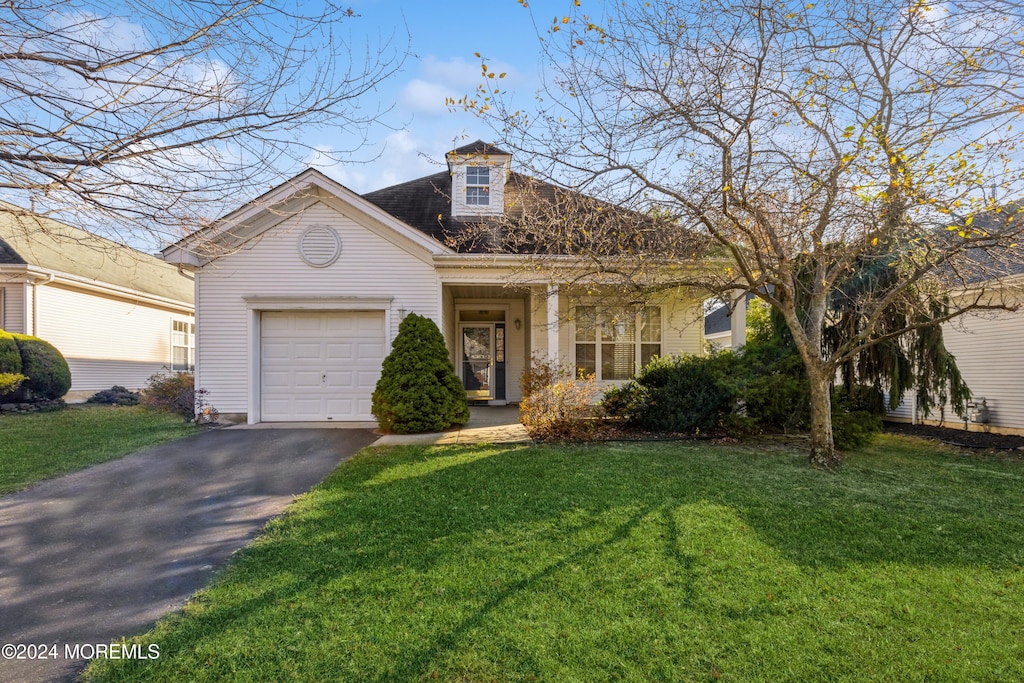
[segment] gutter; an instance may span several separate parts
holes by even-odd
[[[24,274],[27,278],[46,279],[41,284],[45,285],[53,282],[66,283],[78,288],[114,296],[133,303],[143,303],[152,304],[191,314],[194,310],[194,305],[183,301],[144,292],[129,288],[58,271],[52,271],[30,266],[19,265],[14,268],[0,266],[0,273],[7,271],[19,274]],[[37,283],[30,280],[25,280],[33,285]]]

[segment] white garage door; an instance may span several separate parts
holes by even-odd
[[[288,311],[261,313],[261,421],[282,421],[371,420],[371,396],[377,382],[385,352],[385,317],[383,311]]]

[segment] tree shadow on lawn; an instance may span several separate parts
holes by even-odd
[[[730,534],[756,538],[767,556],[807,569],[886,564],[926,567],[1019,568],[1024,540],[1024,517],[1018,497],[1022,468],[934,462],[909,464],[866,456],[835,475],[809,470],[802,456],[767,456],[723,448],[641,444],[572,447],[407,449],[367,452],[338,470],[289,515],[271,526],[264,538],[241,555],[208,605],[203,597],[193,607],[194,620],[186,631],[161,629],[150,641],[171,652],[194,650],[206,674],[230,675],[230,653],[201,653],[203,635],[238,630],[242,656],[246,633],[273,626],[283,611],[301,625],[306,611],[315,623],[324,604],[338,603],[349,624],[316,624],[280,647],[304,647],[305,639],[336,637],[335,628],[364,636],[371,650],[380,619],[433,610],[423,623],[408,625],[410,646],[377,680],[404,680],[421,676],[472,632],[514,602],[520,610],[531,593],[555,580],[573,581],[569,568],[580,567],[591,582],[608,552],[657,554],[655,571],[674,575],[673,601],[690,608],[700,599],[696,569],[719,538],[724,546]],[[303,675],[338,675],[332,664],[306,661]],[[243,654],[253,666],[275,653],[248,651]],[[991,513],[1002,500],[1005,514]]]

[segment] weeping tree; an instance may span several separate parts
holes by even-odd
[[[955,358],[945,347],[942,327],[929,321],[948,316],[952,307],[949,298],[927,299],[925,311],[918,308],[924,299],[912,290],[891,301],[868,331],[869,321],[863,314],[859,302],[897,285],[898,275],[889,265],[894,259],[877,254],[872,257],[866,256],[859,267],[853,269],[851,278],[833,292],[829,300],[822,334],[823,354],[834,358],[847,341],[868,333],[870,341],[840,359],[837,377],[850,403],[855,402],[862,387],[868,386],[880,393],[888,393],[888,408],[895,409],[908,392],[913,392],[917,409],[928,415],[934,407],[948,404],[956,415],[964,416],[971,393],[958,368]],[[770,309],[767,331],[760,333],[797,352],[791,333],[778,309]],[[806,310],[807,302],[797,302],[798,311]],[[801,279],[806,280],[811,274],[803,271]]]
[[[860,0],[820,3],[757,0],[651,1],[643,3],[596,3],[581,0],[542,31],[544,86],[533,104],[518,101],[483,64],[484,85],[456,103],[493,121],[499,138],[536,177],[551,179],[634,212],[672,216],[655,232],[634,240],[631,225],[601,229],[580,212],[537,212],[536,220],[508,221],[507,232],[528,231],[527,244],[559,243],[558,257],[631,282],[638,293],[678,286],[700,287],[733,302],[753,291],[782,318],[805,367],[811,389],[811,464],[831,469],[841,462],[832,439],[830,384],[843,366],[870,367],[869,360],[909,335],[926,344],[930,330],[971,310],[1014,307],[1016,294],[1000,280],[1022,258],[1018,245],[1024,217],[996,199],[1024,192],[1019,126],[1023,117],[1024,12],[1016,1],[983,0],[938,4]],[[854,286],[867,271],[883,267],[891,274],[868,288]],[[842,309],[847,327],[830,342],[825,335]],[[565,239],[579,225],[588,236]],[[536,268],[551,252],[540,248]]]
[[[948,404],[955,414],[964,417],[971,393],[959,370],[954,357],[945,347],[942,327],[929,322],[949,317],[953,305],[949,298],[924,298],[911,290],[892,300],[873,323],[863,316],[858,302],[875,291],[895,288],[898,274],[886,265],[875,263],[855,270],[857,277],[835,292],[830,302],[822,337],[825,355],[834,357],[849,339],[858,338],[867,331],[869,342],[842,357],[838,373],[848,397],[852,400],[859,386],[868,385],[888,394],[888,409],[895,409],[908,392],[914,392],[916,408],[927,416],[934,407]],[[776,315],[778,324],[784,325],[784,321]]]

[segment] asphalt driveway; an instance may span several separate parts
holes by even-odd
[[[86,661],[65,658],[66,646],[102,644],[146,630],[158,617],[175,608],[211,578],[214,569],[253,538],[265,522],[322,479],[341,462],[376,438],[369,430],[329,429],[291,429],[253,430],[214,430],[42,483],[24,492],[0,498],[0,644],[56,645],[58,657],[32,660],[8,659],[8,648],[0,662],[0,681],[71,681]]]

